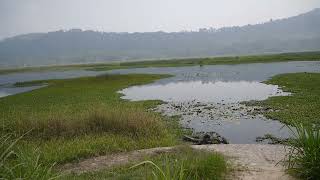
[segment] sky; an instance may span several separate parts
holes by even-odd
[[[147,32],[160,31],[173,32],[185,30],[196,30],[210,27],[219,28],[225,26],[238,26],[250,24],[256,24],[274,19],[285,18],[307,12],[315,8],[320,8],[320,0],[0,0],[0,39],[17,35],[35,32],[45,32],[78,28],[86,30],[93,30],[111,32]]]

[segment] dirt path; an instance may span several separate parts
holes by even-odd
[[[229,161],[235,169],[228,179],[261,180],[289,180],[294,179],[284,173],[284,169],[279,162],[285,155],[285,147],[281,145],[270,145],[248,144],[229,144],[227,145],[220,144],[216,145],[202,145],[192,146],[192,148],[219,152],[229,157]],[[67,164],[59,168],[67,173],[77,173],[77,174],[90,171],[96,171],[114,166],[124,165],[131,161],[138,161],[147,155],[154,155],[162,153],[166,153],[174,151],[174,147],[160,147],[162,148],[157,148],[133,151],[128,153],[122,153],[97,157],[84,160],[78,163],[72,164]]]
[[[231,158],[229,160],[235,169],[230,178],[231,179],[256,180],[289,180],[294,179],[286,174],[285,174],[283,166],[278,162],[285,157],[285,147],[281,145],[276,145],[242,144],[230,144],[226,145],[223,144],[219,145],[210,145],[194,146],[195,149],[202,149],[219,152]]]

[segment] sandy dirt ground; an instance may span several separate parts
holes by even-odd
[[[283,145],[273,145],[251,144],[228,144],[226,145],[222,144],[217,145],[207,145],[193,146],[193,148],[198,149],[202,149],[219,152],[223,154],[228,157],[229,161],[232,165],[234,170],[228,177],[228,179],[254,180],[288,180],[295,179],[285,173],[284,168],[280,161],[284,159],[285,155],[286,149]]]
[[[226,156],[233,170],[231,172],[227,177],[227,179],[256,180],[289,180],[294,179],[285,173],[284,168],[281,162],[285,156],[286,147],[282,145],[245,144],[217,144],[213,145],[193,145],[192,148],[197,149],[206,150],[214,152],[220,152]],[[63,172],[80,174],[84,172],[95,171],[111,168],[111,167],[124,165],[130,162],[138,161],[149,155],[150,156],[174,151],[174,147],[163,147],[159,148],[156,148],[140,150],[124,153],[113,154],[104,156],[101,156],[83,160],[77,163],[70,163],[59,167]]]

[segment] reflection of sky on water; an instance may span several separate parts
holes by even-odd
[[[176,76],[171,78],[160,80],[155,83],[166,83],[174,81],[200,81],[204,82],[227,81],[264,81],[273,76],[278,74],[300,72],[320,72],[320,62],[304,61],[306,62],[288,62],[266,63],[245,64],[233,65],[207,65],[200,67],[201,66],[181,67],[175,67],[147,68],[125,69],[112,70],[108,73],[119,74],[137,73],[162,74],[171,74]]]
[[[224,82],[220,81],[203,83],[202,81],[190,81],[188,82],[173,82],[165,84],[153,84],[149,85],[137,86],[130,87],[119,92],[124,94],[124,99],[137,100],[161,100],[169,102],[170,101],[189,101],[194,100],[202,102],[237,102],[253,100],[262,100],[266,99],[271,96],[287,95],[277,88],[279,87],[275,85],[268,85],[258,82],[240,81]]]
[[[0,97],[3,97],[11,95],[20,93],[25,92],[26,92],[36,89],[43,87],[45,87],[45,85],[41,85],[37,86],[23,87],[4,86],[0,86]]]
[[[236,120],[213,122],[215,121],[205,121],[205,123],[199,123],[199,119],[201,121],[201,117],[197,117],[198,119],[187,123],[189,127],[192,127],[194,131],[199,132],[211,132],[213,131],[218,133],[224,137],[229,140],[230,143],[237,144],[249,144],[256,143],[256,137],[262,137],[266,134],[271,134],[277,137],[283,138],[287,138],[291,136],[291,131],[285,125],[278,121],[270,120],[263,117],[257,117],[253,119],[246,119],[244,118]],[[182,122],[186,123],[185,120]]]
[[[155,68],[148,68],[121,70],[115,70],[110,72],[117,74],[135,73],[170,74],[176,75],[174,77],[163,79],[147,85],[129,87],[121,91],[124,95],[122,98],[133,100],[150,100],[157,99],[169,102],[182,102],[189,103],[193,100],[204,102],[211,102],[225,104],[226,108],[236,107],[238,102],[253,100],[264,100],[271,96],[287,95],[290,93],[284,93],[275,85],[267,85],[260,82],[278,74],[300,72],[320,72],[320,62],[283,62],[279,63],[228,65],[181,67]],[[278,121],[270,120],[262,116],[251,118],[244,116],[238,119],[234,119],[232,115],[229,120],[223,120],[226,118],[216,115],[215,117],[207,119],[198,115],[186,115],[189,113],[182,115],[181,123],[186,127],[191,128],[197,132],[201,131],[206,132],[216,132],[225,137],[232,143],[256,143],[254,138],[268,134],[272,134],[276,136],[285,138],[290,137],[290,130]],[[239,113],[236,109],[232,113]],[[196,103],[195,101],[190,103]]]
[[[262,63],[250,64],[228,65],[197,66],[185,67],[172,67],[150,68],[142,68],[118,70],[109,71],[109,73],[116,74],[139,73],[166,74],[172,74],[176,76],[174,77],[160,80],[155,83],[158,84],[165,84],[178,81],[200,81],[205,82],[228,81],[263,81],[277,74],[297,72],[320,72],[320,62],[280,62],[276,63]],[[17,89],[4,90],[2,85],[7,84],[13,84],[17,82],[52,79],[60,79],[73,78],[85,76],[94,76],[106,73],[104,72],[80,70],[69,70],[67,71],[55,71],[33,72],[13,73],[0,75],[0,91],[2,95],[20,93]],[[23,87],[20,92],[25,92]]]
[[[2,97],[10,95],[11,94],[1,91],[0,92],[0,97]]]
[[[71,70],[69,71],[57,71],[35,72],[31,72],[15,73],[0,75],[0,97],[2,97],[10,95],[24,92],[28,91],[42,87],[43,86],[23,87],[14,87],[11,85],[17,82],[22,82],[38,80],[55,79],[59,79],[74,78],[84,76],[93,76],[105,73],[106,72],[99,72],[80,70]]]
[[[104,73],[104,72],[91,71],[81,70],[72,70],[68,71],[51,71],[35,72],[31,72],[13,73],[0,75],[0,85],[7,84],[13,84],[17,82],[22,82],[38,80],[57,79],[76,78],[76,77],[87,76],[93,76],[98,75]]]

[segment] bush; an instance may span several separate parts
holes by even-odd
[[[295,137],[293,140],[289,141],[290,149],[289,153],[287,155],[288,158],[287,165],[289,171],[301,177],[308,179],[320,179],[320,128],[316,127],[309,126],[297,123],[293,123],[295,128],[290,128]]]

